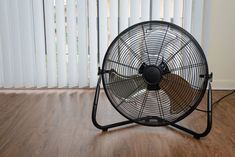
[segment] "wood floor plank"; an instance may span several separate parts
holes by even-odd
[[[171,156],[178,157],[195,157],[202,156],[233,157],[235,153],[235,98],[235,94],[231,95],[217,104],[213,106],[213,124],[212,131],[207,137],[197,140],[182,132],[171,127],[148,127],[136,125],[132,125],[111,130],[107,132],[102,132],[94,127],[91,121],[91,113],[94,94],[94,90],[82,89],[77,90],[20,90],[0,91],[0,157],[96,157],[154,157],[158,156],[165,157]],[[108,101],[103,90],[101,92],[97,120],[105,124],[125,119],[118,114]],[[181,124],[195,130],[202,131],[205,126],[207,114],[195,111],[180,123]],[[232,91],[213,91],[213,101],[215,101]],[[206,109],[206,100],[205,97],[199,107],[202,109]]]

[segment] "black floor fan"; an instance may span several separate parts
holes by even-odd
[[[98,72],[99,77],[94,100],[92,115],[92,121],[95,126],[103,131],[107,131],[108,129],[132,123],[136,123],[147,126],[164,126],[169,125],[193,135],[197,139],[205,136],[210,132],[212,123],[212,91],[211,87],[212,73],[209,75],[207,61],[202,49],[194,37],[182,28],[172,23],[161,21],[146,21],[134,25],[128,28],[119,34],[110,45],[103,60],[102,68]],[[109,100],[115,109],[128,120],[103,126],[98,123],[96,119],[96,115],[100,90],[101,79],[106,94]],[[195,110],[201,101],[208,87],[207,103],[207,126],[204,132],[199,133],[176,124],[179,121],[183,119]]]

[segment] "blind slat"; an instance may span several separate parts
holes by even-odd
[[[22,63],[22,59],[21,44],[20,35],[19,20],[19,16],[18,1],[16,0],[10,0],[12,1],[8,1],[8,9],[9,21],[10,27],[9,25],[10,31],[10,37],[11,43],[15,43],[11,45],[13,56],[12,54],[12,59],[14,63],[12,66],[14,75],[13,82],[15,88],[23,87],[23,78]]]
[[[46,71],[46,64],[45,47],[45,43],[44,30],[43,11],[43,5],[42,1],[34,0],[33,1],[33,7],[34,25],[35,43],[35,47],[36,71],[36,86],[40,88],[41,87],[45,87],[47,86]]]
[[[189,32],[191,32],[191,19],[192,13],[191,15],[192,11],[192,0],[184,0],[184,11],[183,13],[184,21],[183,25],[184,29],[185,29]]]
[[[99,21],[100,26],[99,24],[100,38],[99,38],[100,40],[100,65],[102,64],[104,56],[106,52],[108,44],[107,31],[107,2],[104,0],[103,0],[99,2],[99,12],[100,18],[99,16],[100,23]]]
[[[47,57],[47,76],[48,86],[49,88],[58,86],[57,85],[57,72],[56,59],[55,42],[55,31],[54,14],[54,7],[53,0],[44,0],[45,4],[45,13],[46,29],[46,33]]]
[[[201,44],[202,36],[202,31],[203,15],[203,7],[204,7],[203,5],[204,1],[202,0],[194,0],[192,6],[193,6],[192,9],[192,24],[191,31],[197,41]]]
[[[121,32],[128,27],[129,10],[129,4],[127,0],[119,0],[120,2],[119,10],[120,12],[119,14],[120,18],[119,16],[120,22],[119,20],[120,24],[118,25],[120,26],[119,30],[120,30],[119,34]]]
[[[110,0],[110,43],[118,34],[118,0]]]
[[[152,0],[152,16],[153,20],[160,20],[161,16],[161,0]]]
[[[174,3],[174,18],[173,22],[177,25],[182,26],[182,17],[181,19],[182,15],[182,6],[181,8],[182,4],[182,0],[175,0]]]
[[[35,53],[34,34],[33,23],[32,1],[30,0],[26,0],[19,3],[18,2],[19,6],[20,13],[19,15],[21,20],[20,21],[20,30],[22,53],[24,56],[22,57],[23,69],[24,84],[26,88],[34,87],[35,85],[35,68],[36,70],[35,61]]]
[[[67,1],[67,25],[68,43],[68,77],[69,87],[73,87],[78,86],[78,69],[77,58],[76,33],[76,28],[75,5],[75,0],[71,0]]]
[[[1,32],[0,35],[0,88],[2,88],[4,84],[3,75],[3,70],[4,72],[3,65],[3,54],[2,45]],[[0,15],[0,19],[1,21],[1,17]]]
[[[170,13],[171,9],[171,0],[164,0],[164,20],[170,22],[171,21],[171,17]]]
[[[9,31],[10,33],[9,24],[8,14],[7,7],[7,0],[3,0],[0,6],[0,18],[1,22],[0,27],[2,42],[2,49],[3,55],[2,53],[3,61],[3,81],[4,85],[2,85],[6,88],[10,88],[13,87],[13,76],[11,60],[11,47],[10,36]]]
[[[149,19],[150,5],[150,0],[141,0],[141,17],[142,21],[148,21]]]
[[[90,87],[95,87],[97,82],[97,68],[98,70],[97,62],[98,64],[97,60],[98,56],[97,58],[97,12],[96,5],[97,5],[96,1],[92,0],[89,0],[89,41],[90,51],[89,49],[90,56],[89,69],[90,83]]]
[[[64,4],[64,0],[56,0],[56,31],[57,51],[57,55],[58,63],[57,61],[58,69],[58,87],[63,87],[67,86],[67,74],[66,55],[66,51],[65,47],[66,43],[65,36],[65,21]]]
[[[78,0],[78,20],[79,18],[78,27],[78,50],[79,54],[78,69],[80,75],[78,76],[79,86],[80,87],[84,87],[88,86],[88,35],[87,12],[87,1],[85,0]]]
[[[130,25],[136,24],[136,23],[140,22],[141,5],[140,0],[130,0]]]

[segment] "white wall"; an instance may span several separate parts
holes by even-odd
[[[208,58],[209,68],[214,74],[213,81],[213,89],[235,89],[235,15],[234,11],[235,7],[235,0],[228,0],[224,1],[220,0],[205,0],[204,10],[208,13],[204,17],[204,29],[203,33],[204,37],[203,40],[207,45],[203,45],[206,54]],[[208,5],[210,2],[210,6]]]

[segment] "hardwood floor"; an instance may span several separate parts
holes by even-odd
[[[212,156],[219,157],[230,157],[235,156],[235,94],[231,95],[214,106],[213,115],[213,127],[211,133],[206,137],[200,140],[197,140],[188,135],[170,127],[148,127],[136,125],[114,129],[104,133],[94,127],[91,121],[91,114],[94,90],[74,90],[12,90],[0,91],[0,157],[80,157],[139,157],[196,157]],[[123,119],[113,108],[109,103],[103,91],[100,93],[100,105],[98,109],[98,120],[103,123],[107,123],[117,121]],[[195,130],[201,130],[205,127],[206,121],[206,114],[196,111],[188,117],[179,123]],[[231,91],[213,91],[213,101],[217,100]],[[206,108],[204,99],[199,108]]]

